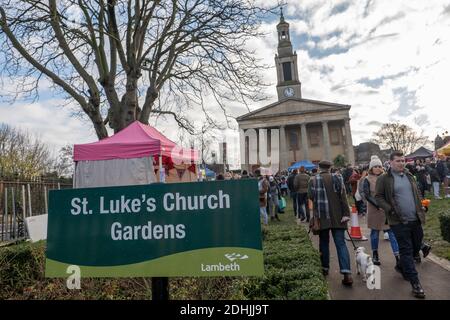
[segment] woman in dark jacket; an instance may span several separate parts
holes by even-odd
[[[423,165],[419,164],[417,164],[416,167],[416,176],[418,187],[420,191],[422,199],[423,198],[425,198],[425,192],[427,189],[428,184],[427,181],[427,173],[426,169]]]

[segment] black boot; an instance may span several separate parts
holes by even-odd
[[[275,214],[275,217],[277,221],[281,221],[278,216],[278,214]]]
[[[430,252],[432,248],[431,246],[425,243],[422,246],[421,251],[422,249],[423,257],[426,258]]]
[[[412,287],[412,292],[415,297],[418,298],[422,299],[425,298],[425,294],[423,289],[419,281],[415,282],[413,282],[411,283]]]
[[[378,252],[379,251],[375,250],[373,252],[373,261],[374,265],[381,265],[381,262],[379,260]]]

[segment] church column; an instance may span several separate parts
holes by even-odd
[[[334,159],[331,159],[331,152],[329,136],[328,125],[328,121],[322,121],[323,136],[324,150],[324,156],[327,160],[331,161]]]
[[[279,149],[280,147],[279,154],[279,170],[286,170],[288,167],[288,158],[289,156],[287,148],[286,134],[285,125],[280,126],[279,143]]]
[[[348,118],[347,117],[344,121],[345,127],[345,132],[346,152],[346,156],[348,163],[355,164],[354,148],[353,147],[351,131],[350,126],[350,122],[349,124],[350,119]]]
[[[309,160],[309,148],[307,136],[306,124],[302,122],[301,127],[301,139],[303,154],[303,160]]]

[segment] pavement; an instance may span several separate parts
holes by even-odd
[[[366,283],[362,281],[362,276],[356,275],[356,266],[354,249],[351,242],[347,240],[347,247],[350,253],[353,282],[353,287],[346,287],[341,284],[342,276],[339,272],[339,268],[336,250],[334,243],[330,234],[330,269],[329,274],[326,278],[328,281],[330,298],[333,300],[418,300],[411,294],[411,286],[409,282],[404,280],[400,274],[394,270],[395,260],[389,241],[383,239],[383,235],[380,231],[379,253],[381,265],[381,289],[368,289]],[[447,260],[438,258],[431,253],[427,258],[422,258],[422,263],[416,263],[416,269],[419,274],[419,278],[426,295],[426,300],[450,300],[450,264]],[[363,235],[369,239],[370,231],[367,227],[366,217],[359,217],[359,222]],[[366,248],[366,253],[371,254],[370,240],[365,241],[355,241],[357,247],[362,246]],[[319,249],[319,237],[311,234],[310,235],[315,248]]]

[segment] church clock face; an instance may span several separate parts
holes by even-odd
[[[290,97],[294,96],[294,89],[290,87],[286,87],[288,88],[285,88],[283,92],[285,97]]]

